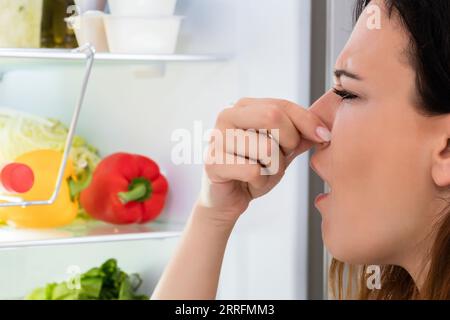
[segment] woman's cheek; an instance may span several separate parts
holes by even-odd
[[[334,195],[335,193],[334,201],[337,208],[345,208],[341,214],[355,219],[355,211],[359,211],[365,202],[367,205],[367,197],[370,192],[370,173],[373,166],[374,159],[373,154],[377,153],[375,141],[376,137],[372,136],[372,126],[376,125],[367,120],[361,110],[355,110],[357,107],[348,106],[344,105],[337,113],[333,128],[333,139],[330,147],[332,167],[330,171],[332,175],[330,181]]]
[[[374,159],[373,154],[377,152],[376,139],[373,135],[372,126],[377,126],[360,110],[355,110],[356,107],[344,106],[337,111],[333,127],[333,137],[329,152],[331,156],[330,183],[332,190],[329,200],[324,211],[322,228],[324,241],[331,253],[338,258],[344,258],[348,261],[364,256],[366,250],[365,245],[368,241],[367,237],[370,233],[370,226],[376,218],[373,214],[372,188],[377,188],[370,173],[373,167]]]

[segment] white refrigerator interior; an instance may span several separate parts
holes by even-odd
[[[215,54],[229,57],[223,61],[211,62],[168,62],[163,65],[149,65],[129,66],[112,62],[105,65],[94,65],[77,132],[99,148],[102,156],[119,151],[143,154],[157,160],[171,185],[168,204],[160,220],[166,223],[181,225],[186,221],[199,191],[202,166],[198,156],[206,145],[205,141],[193,144],[190,164],[175,164],[172,160],[172,152],[177,142],[173,132],[188,132],[194,141],[215,124],[215,118],[221,109],[243,97],[277,97],[292,100],[306,107],[309,103],[310,49],[310,0],[178,0],[177,13],[184,16],[177,53],[190,54]],[[307,279],[308,158],[305,153],[292,164],[282,182],[269,194],[253,203],[239,221],[228,245],[220,281],[218,299],[305,299]],[[150,294],[180,238],[55,246],[0,249],[0,299],[21,298],[32,289],[53,281],[61,281],[67,278],[67,271],[70,266],[78,266],[83,270],[96,266],[108,258],[116,258],[125,272],[139,272],[144,278],[143,292]],[[21,69],[4,73],[0,86],[0,106],[22,110],[68,122],[79,90],[84,67],[43,64],[31,69]]]

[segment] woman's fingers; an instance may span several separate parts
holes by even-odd
[[[209,178],[214,183],[223,183],[235,180],[249,183],[258,189],[263,187],[267,184],[269,177],[268,175],[263,175],[262,173],[265,169],[257,162],[251,159],[247,159],[241,156],[231,154],[218,150],[215,152],[214,148],[211,148],[206,167],[205,168]]]
[[[246,183],[246,188],[251,198],[256,198],[261,196],[269,191],[280,181],[286,170],[286,160],[283,156],[280,160],[279,167],[276,172],[268,173],[269,168],[263,166],[251,159],[248,159],[237,155],[227,154],[220,151],[216,153],[212,152],[213,157],[209,159],[210,162],[205,166],[205,170],[210,182],[216,185],[225,184],[229,182],[236,181]],[[219,158],[228,158],[228,160],[224,162],[220,161],[216,163],[211,160],[216,160]]]
[[[244,109],[250,106],[258,106],[262,108],[265,106],[269,106],[274,109],[283,111],[295,128],[301,135],[302,137],[317,143],[329,142],[331,138],[331,134],[325,123],[316,115],[308,110],[294,103],[287,100],[266,98],[260,99],[244,98],[234,105],[235,107]],[[277,117],[277,112],[271,112],[275,114],[275,120]],[[319,135],[317,128],[321,128],[319,131]]]
[[[257,130],[266,129],[279,144],[284,154],[287,155],[296,150],[302,139],[306,139],[316,143],[322,143],[330,141],[331,134],[322,120],[315,114],[291,102],[285,100],[271,99],[247,99],[240,100],[234,107],[224,109],[220,114],[217,121],[217,126],[220,130],[231,129],[252,129]]]
[[[298,156],[302,154],[313,147],[316,143],[306,139],[303,139],[300,143],[298,147],[290,154],[286,156],[286,166],[289,166],[294,159]]]
[[[268,165],[279,157],[280,148],[277,142],[267,134],[260,131],[258,132],[252,129],[247,130],[239,129],[234,129],[231,133],[230,131],[223,133],[225,136],[225,144],[224,148],[225,152],[258,161],[264,165]]]
[[[289,101],[273,99],[242,99],[233,107],[224,109],[219,116],[216,125],[219,135],[214,138],[215,147],[226,153],[252,159],[264,165],[274,164],[269,174],[275,174],[281,158],[288,164],[296,157],[318,143],[323,143],[331,139],[330,134],[324,123],[313,113]]]
[[[265,131],[273,137],[280,145],[284,153],[289,153],[296,148],[300,141],[300,134],[289,118],[286,113],[276,106],[268,105],[251,105],[244,108],[237,107],[227,108],[222,111],[218,118],[217,125],[219,129],[224,131],[226,130],[241,129],[245,130],[252,129],[258,131]]]

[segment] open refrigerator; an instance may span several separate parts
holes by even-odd
[[[21,230],[0,227],[0,299],[21,299],[33,289],[51,282],[64,281],[70,276],[74,266],[83,272],[111,258],[116,258],[122,270],[139,273],[144,280],[140,292],[150,295],[175,248],[199,191],[202,171],[201,152],[206,145],[203,134],[214,125],[216,116],[223,108],[243,97],[278,97],[294,101],[303,106],[309,106],[314,91],[327,84],[325,79],[318,85],[311,81],[314,58],[315,42],[326,43],[328,29],[321,33],[311,32],[316,18],[326,23],[327,14],[336,14],[328,1],[292,0],[178,0],[176,13],[184,16],[176,53],[169,55],[144,55],[97,53],[91,57],[89,47],[79,51],[48,49],[0,49],[0,106],[60,120],[67,124],[73,123],[73,133],[85,137],[100,150],[102,156],[121,151],[146,155],[155,160],[169,181],[170,190],[164,213],[155,221],[142,225],[119,226],[100,223],[47,230]],[[301,299],[327,297],[322,274],[324,268],[323,247],[311,230],[321,228],[317,221],[312,229],[310,214],[318,214],[311,209],[312,185],[323,187],[309,170],[309,154],[304,154],[294,161],[283,180],[271,193],[253,203],[239,221],[230,239],[223,264],[218,299]],[[173,157],[176,135],[180,130],[195,140],[189,163],[174,163]],[[73,122],[78,106],[80,110],[77,121]],[[324,58],[328,59],[330,48],[326,48]],[[317,251],[312,262],[311,248]]]

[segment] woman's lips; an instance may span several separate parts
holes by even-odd
[[[329,193],[322,193],[320,194],[316,197],[314,202],[316,205],[321,201],[325,199],[329,196]]]
[[[327,180],[326,181],[325,177],[318,168],[316,164],[315,165],[315,160],[314,155],[311,159],[310,164],[310,166],[316,173],[328,186],[329,192],[327,193],[321,193],[316,197],[314,202],[316,206],[321,201],[327,198],[331,192],[331,187]]]

